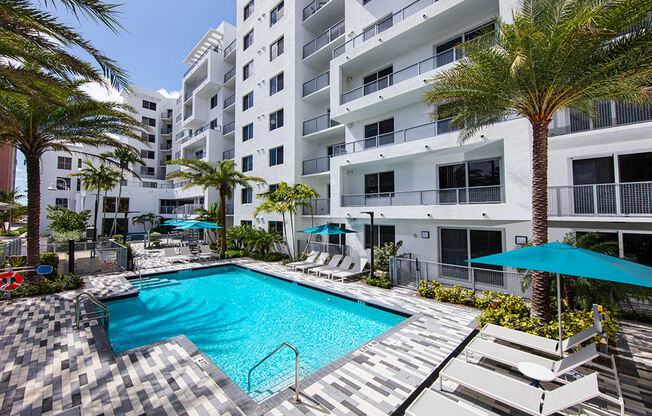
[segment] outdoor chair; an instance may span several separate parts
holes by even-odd
[[[528,414],[544,416],[551,415],[574,406],[583,404],[597,397],[618,401],[601,393],[598,388],[598,373],[592,373],[583,377],[549,391],[543,390],[516,379],[477,365],[468,363],[458,358],[453,358],[440,373],[440,389],[443,390],[443,381],[448,380]],[[624,407],[621,402],[621,415],[624,415]]]
[[[191,258],[187,255],[178,254],[175,249],[176,248],[169,247],[164,249],[164,254],[165,258],[171,262],[179,262],[186,261],[190,259]]]
[[[425,389],[410,406],[405,413],[406,416],[433,416],[435,408],[437,414],[445,415],[466,416],[486,416],[487,412],[482,412],[477,409],[454,400],[440,393],[430,389]]]
[[[200,246],[200,250],[198,254],[196,255],[202,258],[210,258],[215,257],[219,254],[213,252],[210,248],[210,247],[211,246],[204,244]]]
[[[343,260],[341,264],[337,267],[330,269],[323,269],[318,272],[318,276],[324,276],[329,277],[333,274],[338,272],[347,271],[351,268],[355,260],[355,258],[351,256],[346,256]]]
[[[330,276],[332,279],[336,278],[340,278],[343,283],[345,278],[350,278],[355,277],[362,274],[365,267],[368,261],[368,258],[360,258],[358,262],[354,266],[351,270],[342,271],[335,273]]]
[[[308,272],[311,273],[315,272],[315,275],[318,275],[319,271],[324,270],[328,270],[337,268],[338,265],[342,259],[342,255],[334,255],[326,265],[309,269]]]
[[[301,265],[311,263],[313,264],[320,252],[318,251],[312,251],[308,256],[305,261],[300,261],[288,263],[286,266],[291,269],[294,269],[296,265]]]
[[[304,272],[311,268],[316,267],[322,266],[325,264],[328,257],[328,253],[324,252],[321,252],[316,261],[312,263],[300,265],[295,266],[295,270],[299,270],[303,272]]]

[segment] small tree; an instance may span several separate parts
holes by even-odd
[[[255,250],[264,254],[268,253],[273,245],[283,243],[284,240],[282,235],[278,233],[273,232],[269,232],[261,228],[252,228],[246,241],[247,246],[254,250]]]
[[[70,239],[77,240],[81,240],[88,225],[88,221],[90,217],[90,210],[84,210],[80,212],[76,212],[65,208],[53,206],[47,206],[48,213],[45,217],[51,222],[48,228],[52,233],[54,239],[58,242],[62,242]]]
[[[152,213],[143,214],[132,218],[132,224],[139,224],[143,225],[146,234],[146,238],[145,245],[147,247],[149,240],[150,233],[153,227],[157,226],[160,220],[160,216]]]
[[[11,226],[14,218],[18,215],[22,215],[26,211],[26,207],[19,205],[17,201],[24,199],[25,195],[20,193],[17,189],[7,192],[0,190],[0,202],[9,203],[7,204],[16,205],[16,208],[11,208],[2,213],[2,228],[4,231],[4,223],[6,218],[8,224],[7,228],[7,232],[11,232]]]

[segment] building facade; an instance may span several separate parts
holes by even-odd
[[[172,136],[156,144],[155,164],[170,158],[233,159],[241,171],[267,180],[248,189],[237,189],[228,205],[228,225],[246,224],[282,231],[281,217],[270,213],[253,214],[261,194],[280,182],[309,184],[321,197],[296,215],[295,230],[329,222],[343,225],[357,233],[313,240],[314,247],[364,255],[371,245],[403,240],[402,252],[416,258],[451,265],[463,265],[467,259],[515,248],[531,236],[531,129],[527,120],[517,118],[492,126],[463,144],[458,144],[458,133],[448,120],[432,118],[433,110],[422,102],[432,75],[454,65],[461,55],[455,46],[490,32],[495,18],[510,20],[515,0],[317,0],[313,1],[237,0],[236,27],[226,23],[209,30],[184,60],[191,67],[183,77],[181,97],[171,105],[173,118]],[[550,241],[561,240],[567,232],[599,231],[604,238],[618,242],[621,254],[652,265],[652,112],[649,108],[601,103],[599,124],[569,110],[557,114],[550,132]],[[216,192],[182,188],[181,181],[166,181],[159,175],[146,206],[136,208],[173,216],[217,201]],[[368,211],[376,215],[373,242]],[[164,168],[152,165],[157,176]],[[166,175],[178,168],[166,166]],[[295,233],[296,240],[305,240],[301,233]]]
[[[16,149],[8,145],[2,145],[0,148],[0,190],[7,192],[14,190],[15,186],[16,160]]]

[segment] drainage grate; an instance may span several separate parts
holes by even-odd
[[[202,356],[199,356],[195,358],[194,361],[201,369],[209,364],[207,360]]]

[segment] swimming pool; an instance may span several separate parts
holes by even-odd
[[[282,350],[256,369],[252,376],[252,389],[248,392],[247,377],[249,369],[284,341],[296,346],[300,354],[301,378],[305,377],[365,343],[406,319],[403,316],[236,266],[223,266],[205,269],[189,270],[144,278],[139,296],[107,302],[111,323],[108,334],[113,349],[117,353],[179,335],[185,335],[200,349],[229,377],[255,400],[259,400],[289,385],[293,381],[294,355],[289,349]]]

